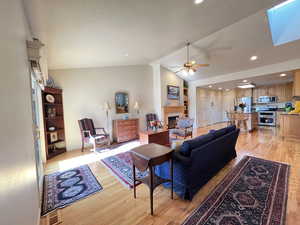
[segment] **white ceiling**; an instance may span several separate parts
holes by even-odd
[[[239,21],[194,43],[192,49],[192,55],[196,58],[198,63],[208,63],[211,65],[206,68],[200,68],[195,75],[184,77],[182,74],[182,77],[188,80],[194,80],[205,79],[220,75],[223,75],[251,69],[277,63],[283,62],[294,59],[300,58],[300,40],[283,45],[277,47],[273,46],[270,31],[269,33],[268,21],[265,10],[262,10],[257,13]],[[176,71],[175,65],[179,65],[185,60],[186,50],[183,48],[175,53],[175,54],[164,57],[160,61],[163,65],[171,70]],[[250,57],[254,55],[258,56],[258,60],[254,61],[250,61]]]
[[[284,71],[286,72],[270,74],[261,76],[253,77],[247,79],[247,83],[251,83],[257,86],[271,85],[280,84],[291,82],[293,81],[293,71]],[[218,90],[220,87],[223,90],[229,89],[230,90],[236,88],[237,88],[238,85],[243,84],[243,79],[238,79],[238,80],[223,82],[211,84],[210,88],[209,85],[199,86],[202,88],[209,88]],[[280,73],[281,74],[284,73],[287,75],[284,77],[280,77]]]
[[[48,63],[49,69],[110,66],[123,65],[148,64],[181,48],[187,40],[194,42],[200,40],[197,45],[205,47],[214,40],[213,48],[226,46],[230,46],[233,50],[212,54],[210,59],[211,67],[200,72],[194,79],[221,74],[242,69],[261,64],[282,60],[281,56],[275,55],[273,50],[269,51],[272,47],[269,35],[265,27],[266,20],[261,13],[248,17],[283,0],[207,0],[199,5],[195,5],[192,0],[157,0],[151,1],[139,0],[42,0],[44,5],[45,29],[47,33]],[[264,58],[248,66],[247,58],[252,54],[258,54]],[[182,64],[182,60],[175,61],[168,58],[166,62],[171,60],[173,64]],[[250,18],[232,26],[228,26],[246,17]],[[297,53],[292,52],[287,55],[282,58],[289,58]],[[281,50],[285,54],[286,46]],[[226,27],[224,31],[216,32]]]

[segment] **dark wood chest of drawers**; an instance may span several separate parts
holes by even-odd
[[[129,119],[125,120],[113,120],[113,140],[119,143],[128,141],[136,139],[138,139],[139,132],[139,120],[137,119]]]

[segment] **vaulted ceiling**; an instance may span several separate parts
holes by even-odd
[[[209,67],[201,68],[192,76],[188,75],[188,76],[181,75],[184,79],[192,80],[207,79],[215,76],[228,74],[243,71],[300,58],[300,40],[277,46],[273,46],[272,39],[269,29],[268,20],[265,10],[262,10],[257,13],[252,15],[237,22],[200,40],[193,43],[191,47],[191,56],[198,63],[210,63]],[[179,68],[176,66],[186,59],[186,48],[182,48],[174,53],[160,59],[159,61],[163,66],[175,71]],[[251,56],[257,56],[258,60],[252,61],[250,60]]]
[[[211,44],[213,48],[220,47],[230,47],[228,51],[211,52],[210,60],[211,67],[200,72],[192,79],[197,79],[226,72],[239,70],[249,67],[242,62],[241,51],[245,51],[246,62],[248,55],[261,53],[261,48],[270,48],[269,34],[265,34],[265,19],[261,10],[268,8],[283,0],[228,0],[224,1],[216,0],[207,0],[196,6],[193,0],[156,0],[152,1],[140,0],[50,0],[41,0],[44,7],[44,29],[47,34],[48,62],[49,69],[68,68],[114,66],[121,65],[147,64],[160,59],[168,66],[184,62],[180,59],[174,61],[171,56],[178,50],[182,48],[187,40],[194,42],[201,48],[205,48]],[[230,27],[242,20],[247,22],[242,25],[237,24],[237,28]],[[275,52],[271,51],[264,56],[271,56]],[[275,56],[274,61],[280,61]],[[243,25],[247,24],[249,30]],[[229,30],[221,31],[229,27]],[[170,55],[171,58],[165,57]],[[257,45],[253,44],[257,41]]]

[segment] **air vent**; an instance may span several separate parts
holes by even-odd
[[[58,210],[56,210],[50,213],[46,216],[46,225],[57,225],[62,223],[61,214],[62,213]]]

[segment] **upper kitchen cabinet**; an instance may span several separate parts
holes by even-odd
[[[291,101],[293,96],[293,82],[289,82],[291,83],[288,83],[285,85],[283,98],[281,100],[280,98],[279,96],[279,101],[283,102],[286,101]]]
[[[298,71],[295,71],[294,78],[293,94],[293,96],[295,96],[299,97],[300,95],[300,70],[296,70]]]
[[[292,92],[293,88],[293,84],[291,81],[290,83],[274,85],[264,86],[260,86],[258,87],[253,89],[253,100],[255,104],[257,102],[257,98],[261,96],[274,96],[278,97],[278,102],[282,102],[291,101],[292,99],[293,94]]]
[[[252,89],[242,89],[238,88],[236,91],[236,96],[237,98],[250,97],[252,96]]]

